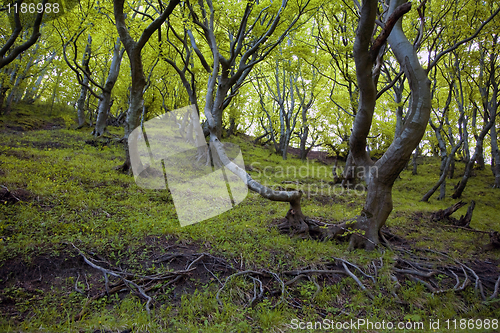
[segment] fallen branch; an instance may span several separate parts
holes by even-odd
[[[436,221],[445,220],[449,218],[453,213],[467,204],[462,201],[460,201],[444,210],[440,210],[436,212],[431,215],[432,220]]]
[[[468,228],[470,224],[472,217],[473,211],[475,207],[475,202],[476,201],[472,200],[466,214],[462,216],[461,216],[457,223],[460,226],[464,226],[462,227]]]
[[[429,272],[426,273],[415,270],[404,269],[400,269],[394,268],[394,271],[398,273],[404,274],[417,275],[419,276],[428,278],[431,277],[437,273],[433,271]]]

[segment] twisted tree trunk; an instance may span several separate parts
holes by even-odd
[[[118,78],[119,73],[121,64],[122,56],[123,58],[124,49],[120,50],[121,43],[120,38],[118,38],[113,50],[113,58],[110,67],[108,76],[106,80],[104,88],[102,92],[100,101],[99,102],[97,119],[93,133],[96,137],[102,135],[106,127],[108,115],[111,103],[111,93],[114,86]]]
[[[131,147],[128,144],[128,137],[137,126],[139,126],[144,103],[143,92],[146,82],[142,61],[141,51],[154,32],[161,28],[161,26],[170,15],[176,6],[179,4],[180,0],[171,0],[164,10],[142,33],[138,41],[135,41],[131,36],[125,22],[124,5],[125,0],[114,0],[114,15],[116,22],[116,27],[121,41],[122,41],[130,62],[132,83],[130,95],[129,107],[127,111],[124,135],[123,139],[126,143],[126,158],[120,169],[125,172],[129,172],[131,167],[130,152]]]
[[[332,237],[348,232],[352,233],[350,239],[350,248],[359,248],[374,249],[379,243],[379,231],[385,223],[393,207],[392,200],[392,188],[395,180],[406,166],[412,153],[420,141],[425,131],[430,114],[431,101],[430,94],[430,82],[425,71],[420,64],[413,46],[406,37],[402,29],[401,17],[410,10],[412,4],[399,0],[391,0],[385,27],[380,36],[371,44],[372,34],[374,29],[378,0],[365,0],[362,5],[354,48],[357,80],[360,92],[359,105],[350,139],[350,148],[355,164],[358,168],[364,168],[365,180],[367,184],[367,197],[361,214],[354,220],[330,228]],[[366,141],[371,127],[376,101],[376,82],[372,75],[374,64],[386,39],[409,81],[412,96],[407,117],[399,135],[396,135],[392,143],[384,155],[376,163],[372,162],[366,150]]]
[[[83,80],[80,91],[80,95],[77,101],[77,105],[78,127],[80,128],[86,125],[85,117],[85,102],[87,98],[88,87],[89,81],[89,76],[90,74],[88,70],[90,60],[91,52],[91,48],[92,38],[90,34],[88,37],[87,43],[83,57],[82,62],[82,67],[85,71]]]

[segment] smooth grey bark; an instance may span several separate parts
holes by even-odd
[[[482,130],[480,134],[476,137],[476,146],[475,151],[468,163],[467,163],[461,180],[455,191],[452,195],[452,198],[455,199],[460,198],[464,190],[471,175],[472,170],[474,165],[477,160],[477,157],[483,146],[484,138],[489,131],[494,122],[490,121]]]
[[[485,66],[488,72],[488,78],[485,82],[485,86],[481,87],[480,90],[483,101],[483,107],[490,117],[490,121],[492,124],[490,131],[490,140],[492,163],[491,167],[493,175],[495,178],[493,188],[500,188],[500,155],[498,145],[498,140],[496,124],[496,120],[498,116],[498,110],[500,106],[499,95],[499,90],[498,67],[499,53],[494,47],[492,50],[488,50],[489,54],[488,60],[489,64]],[[498,35],[494,34],[492,39],[493,45],[498,45]]]
[[[85,118],[85,102],[87,98],[89,79],[90,74],[89,71],[89,64],[91,55],[91,51],[92,39],[91,35],[89,34],[86,47],[82,59],[81,66],[84,70],[83,84],[81,85],[80,94],[76,104],[77,109],[78,123],[78,128],[84,127],[86,123]]]
[[[418,161],[417,161],[420,151],[419,147],[417,146],[414,151],[412,159],[412,175],[417,175],[418,173]]]
[[[479,145],[476,145],[475,160],[476,158],[477,168],[479,170],[483,170],[485,169],[485,165],[484,150],[483,144]],[[479,139],[477,136],[476,139],[478,141],[480,140],[482,143],[482,139]]]
[[[170,50],[173,50],[177,56],[173,57],[172,56],[168,57],[162,54],[161,59],[168,63],[178,74],[183,86],[187,93],[190,104],[195,106],[198,116],[200,112],[198,103],[196,79],[195,73],[191,69],[194,61],[193,56],[194,49],[190,42],[188,30],[184,25],[182,34],[177,32],[173,25],[169,24],[166,36],[166,39]],[[162,96],[164,109],[166,109],[165,100],[165,95],[160,89],[160,93]],[[180,58],[180,66],[176,60]],[[182,47],[177,46],[179,42]],[[184,13],[182,13],[182,18],[184,18]]]
[[[124,5],[125,0],[114,0],[114,14],[117,30],[130,62],[132,83],[130,93],[129,107],[127,111],[124,135],[123,139],[126,143],[126,157],[124,163],[121,168],[124,172],[128,172],[131,168],[130,153],[128,143],[128,138],[130,134],[140,123],[140,119],[144,105],[143,92],[146,85],[141,52],[146,43],[155,31],[157,31],[170,15],[181,0],[170,0],[168,5],[164,10],[142,33],[137,42],[132,38],[125,22]]]
[[[356,65],[356,73],[358,85],[360,91],[359,106],[350,140],[351,153],[357,167],[365,168],[365,180],[367,184],[367,197],[362,211],[355,221],[332,227],[332,234],[337,235],[345,233],[345,229],[354,231],[350,238],[350,248],[359,248],[374,249],[379,243],[379,231],[386,221],[392,209],[392,186],[402,170],[406,167],[408,160],[424,134],[430,114],[431,103],[430,84],[427,73],[422,67],[413,46],[408,40],[402,29],[401,17],[411,8],[411,4],[398,0],[391,0],[383,32],[372,45],[372,35],[374,30],[378,0],[365,0],[362,5],[354,47],[354,57]],[[397,60],[408,79],[412,97],[405,123],[402,128],[400,135],[396,136],[384,155],[375,164],[370,158],[366,150],[366,142],[371,126],[374,113],[377,93],[375,83],[373,79],[373,69],[381,47],[385,41],[386,37]]]
[[[378,0],[364,0],[360,10],[360,17],[354,45],[354,57],[356,65],[356,74],[359,90],[359,105],[350,139],[350,147],[356,166],[366,168],[367,196],[363,210],[355,221],[331,228],[331,232],[333,236],[345,233],[346,229],[354,232],[350,239],[350,248],[363,247],[372,250],[379,242],[378,233],[392,210],[392,185],[406,165],[411,154],[422,138],[430,115],[431,104],[430,83],[427,74],[437,63],[441,57],[476,37],[484,26],[499,12],[500,8],[476,30],[473,35],[456,43],[451,47],[438,53],[425,71],[422,67],[415,50],[404,34],[400,17],[410,10],[411,5],[403,0],[391,0],[383,30],[371,46],[376,17]],[[409,109],[400,135],[395,137],[390,146],[381,159],[374,164],[370,159],[366,149],[367,138],[371,127],[377,94],[376,89],[377,69],[374,61],[380,61],[380,51],[385,42],[386,38],[399,64],[408,79],[411,93]],[[391,32],[395,19],[396,23]]]
[[[343,170],[342,177],[341,186],[344,188],[349,188],[353,186],[356,182],[356,169],[354,160],[353,155],[349,151],[346,161],[345,169]]]
[[[39,48],[39,44],[37,44],[32,54],[30,55],[22,74],[17,76],[8,96],[7,99],[5,108],[8,113],[11,108],[12,102],[18,102],[21,96],[22,92],[20,92],[20,86],[23,80],[25,79],[35,60],[35,56]]]
[[[462,79],[461,75],[464,65],[461,65],[459,55],[454,51],[455,65],[455,74],[457,79],[454,85],[454,91],[455,99],[459,112],[458,127],[459,135],[459,139],[463,142],[462,157],[462,161],[467,164],[470,159],[469,137],[468,128],[467,130],[468,117],[465,113],[465,106],[464,108],[465,100]]]
[[[204,112],[207,117],[207,122],[211,133],[215,131],[219,139],[221,138],[223,113],[247,78],[254,66],[268,57],[275,47],[281,43],[295,24],[304,13],[310,1],[308,0],[300,4],[295,15],[290,20],[282,33],[273,41],[269,43],[269,38],[273,35],[281,21],[284,9],[288,6],[288,0],[283,0],[278,11],[272,15],[264,15],[265,9],[251,22],[250,15],[255,8],[255,2],[248,2],[238,27],[227,30],[229,45],[226,57],[221,54],[215,35],[214,9],[211,0],[198,1],[199,11],[189,2],[185,3],[188,7],[194,24],[194,28],[198,29],[203,36],[211,52],[213,62],[210,64],[201,52],[191,28],[187,30],[193,49],[209,76],[205,98],[205,108]],[[267,27],[263,32],[254,30],[257,23]]]
[[[28,104],[32,104],[33,103],[37,100],[39,96],[38,92],[42,90],[41,88],[42,82],[45,76],[46,71],[42,71],[40,75],[38,77],[34,84],[29,87],[28,88],[22,100],[26,103]]]
[[[31,81],[26,90],[26,92],[22,98],[22,101],[28,104],[31,104],[40,97],[39,91],[40,92],[46,88],[42,88],[42,83],[45,76],[50,63],[56,58],[57,52],[54,51],[43,60],[44,67],[39,71],[36,81]]]
[[[121,43],[120,38],[118,37],[113,49],[113,56],[108,75],[102,91],[101,97],[99,101],[97,117],[94,130],[92,134],[97,137],[103,134],[107,124],[108,114],[110,109],[111,103],[111,94],[118,77],[123,56],[125,49],[120,49]]]
[[[14,82],[16,78],[19,65],[18,67],[17,63],[13,68],[7,68],[7,70],[4,70],[4,73],[9,76],[8,82],[6,82],[6,78],[3,78],[1,83],[0,86],[0,113],[3,109],[3,105],[5,100],[7,96],[7,93]]]
[[[435,126],[431,118],[429,118],[429,124],[434,131],[437,140],[440,153],[441,160],[440,171],[440,175],[444,175],[444,180],[439,182],[441,185],[440,190],[440,194],[438,200],[444,199],[446,194],[446,176],[450,167],[452,159],[454,161],[454,157],[451,159],[449,158],[445,141],[443,137],[443,126],[447,117],[448,111],[451,103],[453,92],[453,80],[449,84],[448,94],[446,102],[443,108],[434,113],[438,115],[440,110],[441,112],[439,122],[439,126]],[[434,96],[437,82],[435,73],[434,78],[434,85],[431,94],[431,98]],[[455,145],[451,142],[452,147]]]
[[[403,100],[403,94],[405,89],[405,85],[406,77],[402,76],[402,72],[393,66],[392,62],[384,62],[383,66],[380,66],[380,72],[386,79],[389,84],[377,93],[377,100],[382,94],[382,93],[392,88],[393,94],[393,100],[397,105],[395,115],[396,113],[396,120],[395,135],[398,136],[401,132],[404,125],[404,104],[407,102]]]
[[[439,127],[436,127],[429,118],[429,123],[433,129],[435,133],[436,137],[438,141],[438,145],[440,153],[441,162],[440,167],[440,174],[444,174],[446,177],[449,166],[448,160],[452,160],[448,158],[446,145],[442,135],[441,136],[442,127],[443,123],[440,123]],[[441,183],[440,194],[438,200],[444,199],[446,192],[446,182],[445,180]]]
[[[491,146],[492,162],[492,171],[495,178],[494,185],[495,188],[500,188],[500,154],[498,144],[498,137],[497,132],[496,125],[491,126],[490,135]]]
[[[453,179],[455,170],[455,159],[454,156],[451,160],[450,165],[448,171],[448,177],[449,179]],[[449,122],[448,119],[446,120],[448,127],[448,135],[449,141],[451,146],[455,146],[455,142],[452,130]],[[443,193],[443,197],[444,199],[444,195]]]
[[[448,173],[449,168],[456,152],[459,148],[462,145],[463,141],[461,141],[456,145],[455,145],[450,153],[445,160],[445,164],[443,168],[442,167],[442,172],[440,178],[436,184],[424,195],[420,201],[422,201],[427,202],[428,200],[441,185],[441,184],[445,183],[446,177]],[[440,192],[440,198],[439,196],[438,200],[442,200],[444,198],[444,194]]]
[[[306,100],[306,95],[307,89],[305,85],[303,78],[300,82],[302,89],[299,89],[297,84],[295,88],[297,97],[299,101],[299,109],[301,113],[301,127],[297,135],[300,140],[299,149],[300,147],[300,159],[305,161],[309,152],[315,147],[316,142],[319,137],[318,133],[315,137],[314,133],[310,133],[311,131],[309,124],[310,117],[309,112],[315,100],[314,92],[315,88],[315,84],[310,87],[308,96],[310,100]],[[316,72],[313,66],[312,71],[312,78],[311,82],[316,84]],[[312,141],[308,146],[308,140],[311,136]],[[300,74],[302,71],[299,66]]]
[[[76,104],[78,120],[78,128],[84,127],[86,123],[85,118],[85,104],[87,97],[88,88],[87,87],[89,80],[87,75],[85,75],[83,79],[83,83],[86,84],[81,86],[80,91],[79,97]]]
[[[262,11],[253,23],[248,21],[255,4],[248,1],[243,16],[237,31],[229,30],[229,58],[224,57],[219,51],[215,36],[214,21],[214,9],[211,1],[206,1],[207,10],[203,1],[199,1],[201,17],[191,4],[187,2],[194,24],[201,30],[212,53],[213,62],[210,66],[201,52],[200,52],[192,33],[188,30],[192,46],[205,69],[210,74],[207,85],[204,113],[207,119],[210,143],[215,147],[218,156],[222,164],[244,181],[249,189],[270,200],[290,203],[290,208],[286,216],[288,222],[287,227],[293,233],[302,233],[307,232],[309,228],[306,222],[306,218],[302,213],[300,200],[302,195],[301,191],[276,191],[269,188],[252,179],[250,175],[229,160],[220,141],[222,129],[222,116],[223,112],[244,82],[255,65],[265,59],[270,53],[286,36],[306,10],[309,1],[304,2],[283,32],[274,42],[266,43],[278,26],[288,1],[283,0],[280,9],[270,17],[266,15],[261,16]],[[258,22],[265,23],[267,17],[267,30],[259,32],[256,37],[248,38],[256,33],[252,30]]]
[[[452,196],[453,199],[460,198],[465,188],[475,163],[476,162],[484,161],[483,152],[484,138],[495,124],[500,104],[498,99],[499,97],[499,83],[496,75],[498,68],[497,62],[498,54],[493,50],[489,50],[481,46],[480,51],[480,67],[479,80],[476,80],[471,74],[471,80],[478,86],[481,97],[483,111],[482,113],[484,122],[484,126],[479,135],[475,135],[476,139],[476,146],[474,154],[466,166],[464,173],[460,182]],[[497,45],[498,35],[493,35],[492,38],[493,45]],[[479,106],[473,101],[474,107],[474,113],[477,114]],[[473,114],[473,129],[474,127],[475,117]]]
[[[295,88],[297,84],[298,76],[294,73],[288,72],[280,65],[280,61],[277,59],[275,64],[274,79],[272,83],[261,71],[258,76],[263,79],[258,79],[256,84],[262,110],[266,113],[269,128],[272,133],[271,138],[273,142],[276,153],[282,156],[283,160],[287,159],[288,148],[290,143],[291,138],[297,124],[297,118],[300,113],[300,107],[296,108]],[[274,128],[276,127],[272,119],[272,114],[279,114],[279,128]],[[267,88],[267,93],[260,88],[259,80],[263,80]],[[269,108],[265,100],[265,96],[270,96],[273,105]],[[278,135],[273,134],[277,131]]]
[[[3,110],[3,106],[6,95],[7,92],[9,88],[5,87],[0,87],[0,114],[2,114]]]
[[[307,117],[306,115],[307,113],[304,109],[302,112],[302,122],[306,124],[302,126],[302,127],[301,131],[299,135],[300,141],[299,147],[300,151],[299,158],[303,161],[305,161],[310,150],[312,149],[315,142],[314,141],[308,149],[307,145],[307,141],[309,136],[309,126],[307,123]]]
[[[57,93],[59,86],[60,80],[61,82],[61,76],[59,71],[58,73],[56,69],[56,79],[52,93],[51,100],[51,105],[49,115],[52,115],[54,105],[56,101],[57,97]]]
[[[294,134],[300,138],[300,159],[305,160],[307,154],[313,147],[316,140],[314,138],[312,144],[308,145],[307,141],[309,137],[308,114],[315,100],[314,91],[314,87],[316,83],[316,72],[313,67],[312,74],[311,87],[306,87],[304,82],[305,78],[301,69],[302,65],[300,60],[297,71],[290,71],[285,68],[292,66],[291,60],[275,60],[274,80],[270,80],[261,70],[255,81],[254,86],[258,93],[261,108],[266,115],[268,122],[268,126],[264,126],[265,130],[269,131],[276,153],[282,156],[283,160],[287,159],[289,145]],[[278,114],[279,118],[279,125],[276,125],[273,120],[272,114]],[[297,128],[299,115],[301,115],[302,122],[298,131],[294,130]],[[262,89],[259,81],[263,81],[268,90]],[[272,102],[270,108],[266,100],[267,95]],[[282,48],[278,47],[281,55],[283,53]],[[290,38],[287,45],[291,45]]]

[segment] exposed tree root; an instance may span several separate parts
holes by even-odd
[[[500,233],[496,231],[492,231],[488,234],[490,234],[490,243],[486,245],[484,249],[485,251],[489,251],[497,249],[500,249]]]
[[[432,220],[437,221],[439,221],[448,220],[453,213],[467,204],[462,201],[460,201],[446,209],[437,211],[431,215]]]
[[[150,313],[150,305],[153,301],[153,298],[146,293],[161,284],[162,289],[167,286],[176,282],[184,276],[197,269],[191,267],[205,256],[210,256],[210,255],[202,253],[199,257],[191,262],[185,270],[180,270],[147,276],[136,275],[123,271],[120,269],[108,269],[96,264],[94,259],[88,257],[78,248],[73,244],[71,244],[78,252],[86,263],[90,266],[102,272],[104,276],[105,284],[105,291],[98,294],[88,299],[84,307],[80,313],[75,316],[74,320],[77,321],[81,319],[85,313],[87,305],[92,301],[127,289],[136,294],[147,301],[145,306],[148,313]],[[119,279],[118,282],[110,286],[108,275]],[[167,283],[162,283],[167,280]]]
[[[458,202],[448,208],[444,210],[440,210],[432,214],[431,217],[433,221],[443,221],[450,222],[454,225],[459,227],[468,228],[471,222],[472,218],[473,211],[475,207],[475,202],[476,201],[472,200],[469,206],[466,214],[461,216],[458,220],[456,218],[450,217],[453,213],[467,204],[462,201]]]
[[[290,208],[287,213],[285,217],[282,221],[278,226],[279,230],[283,233],[287,233],[291,236],[297,235],[303,238],[311,236],[311,232],[315,223],[315,221],[304,216],[301,210],[297,210]]]
[[[359,248],[374,249],[378,246],[378,239],[375,241],[366,236],[366,232],[359,221],[363,219],[363,215],[338,224],[332,224],[323,222],[310,218],[306,217],[300,212],[290,209],[286,216],[278,226],[280,232],[289,234],[291,236],[299,235],[303,238],[310,238],[319,240],[350,239],[349,249]],[[397,236],[390,235],[392,238]]]
[[[300,310],[304,304],[293,294],[297,292],[294,285],[302,280],[307,280],[315,286],[315,291],[310,297],[314,298],[320,293],[325,283],[335,283],[344,278],[352,279],[361,290],[371,299],[375,298],[373,288],[385,289],[398,303],[405,304],[397,294],[406,280],[421,284],[432,294],[463,291],[473,283],[475,292],[485,301],[498,298],[500,286],[500,277],[497,270],[486,270],[479,264],[465,264],[443,252],[426,249],[415,249],[411,251],[401,248],[392,248],[396,259],[388,268],[382,257],[374,260],[365,267],[361,267],[345,259],[332,257],[329,261],[289,271],[275,272],[265,269],[243,269],[243,262],[238,269],[230,265],[223,259],[207,253],[187,254],[176,252],[166,254],[152,261],[156,263],[169,262],[180,258],[186,261],[185,269],[172,271],[167,270],[151,275],[141,275],[129,273],[117,268],[107,268],[102,265],[107,261],[93,259],[72,244],[86,263],[104,275],[104,291],[88,298],[84,307],[74,320],[80,320],[84,315],[90,302],[105,296],[124,291],[135,293],[145,301],[146,310],[150,312],[150,305],[156,304],[155,293],[169,286],[182,282],[185,277],[191,276],[204,270],[208,271],[220,285],[215,297],[220,307],[224,311],[224,302],[235,301],[235,297],[239,298],[239,303],[245,307],[254,307],[264,299],[270,300],[273,308],[284,303]],[[229,282],[238,277],[250,282],[249,287],[243,287],[239,284],[234,286]],[[206,267],[210,264],[214,267],[222,267],[223,271],[218,270],[212,271]],[[86,293],[76,285],[74,289],[81,293]],[[226,292],[230,288],[236,288],[231,293]],[[322,224],[317,226],[327,230]],[[109,280],[110,276],[114,280],[113,284]],[[390,279],[385,278],[389,273]]]
[[[4,185],[0,185],[0,201],[3,201],[3,203],[7,203],[12,204],[21,201],[21,200],[5,186]]]

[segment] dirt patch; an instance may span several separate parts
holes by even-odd
[[[6,187],[2,185],[1,187],[0,185],[0,202],[7,205],[11,205],[22,201],[27,201],[31,200],[34,196],[30,191],[23,189],[22,188],[11,191]]]
[[[16,141],[12,140],[11,142],[5,142],[1,143],[1,145],[14,148],[32,147],[41,150],[49,148],[52,149],[60,149],[69,148],[72,146],[56,141],[30,141],[24,140]],[[6,150],[1,153],[4,154],[21,158],[19,159],[24,159],[28,156],[35,157],[31,154],[23,155],[23,153],[7,150]]]
[[[35,157],[34,154],[31,154],[23,151],[17,150],[4,150],[6,151],[2,151],[1,154],[7,156],[11,156],[15,157],[20,160],[29,160],[34,158]]]
[[[26,130],[21,126],[17,125],[6,125],[6,129],[17,132],[22,132]]]
[[[64,119],[60,118],[56,118],[52,120],[55,122],[48,122],[43,125],[40,129],[45,130],[52,130],[61,129],[65,127],[64,123],[65,123]]]
[[[43,298],[46,293],[63,288],[67,287],[66,279],[69,277],[77,277],[79,271],[85,270],[83,259],[65,253],[58,256],[44,255],[37,256],[30,261],[25,261],[18,258],[10,259],[3,261],[0,267],[0,275],[2,278],[0,281],[0,313],[7,315],[17,321],[21,321],[25,319],[28,314],[19,309],[18,305],[24,300],[34,300]],[[92,275],[94,279],[98,276],[95,271]],[[95,281],[89,281],[90,284]]]
[[[170,282],[166,288],[161,285],[154,288],[149,284],[144,288],[158,305],[164,302],[180,304],[182,295],[191,293],[214,280],[216,275],[221,279],[235,272],[225,258],[207,253],[210,247],[208,243],[203,244],[164,237],[147,237],[142,240],[143,246],[120,249],[120,255],[112,260],[109,251],[98,253],[81,249],[86,258],[97,265],[108,270],[126,272],[127,279],[135,281],[139,284],[143,284],[143,276],[154,275],[153,266],[164,273],[189,270],[174,281],[166,279],[163,283]],[[85,297],[98,299],[106,294],[106,287],[103,272],[89,265],[78,251],[70,245],[64,245],[65,249],[36,255],[29,259],[14,258],[3,261],[0,265],[0,315],[7,315],[17,321],[21,321],[31,314],[19,307],[25,301],[35,302],[49,295],[66,295],[75,291],[82,293]],[[109,291],[121,282],[118,278],[109,275]],[[125,288],[114,291],[122,298],[131,293]],[[55,256],[47,253],[61,253]],[[74,309],[77,314],[82,309]],[[137,274],[137,278],[129,274]]]

